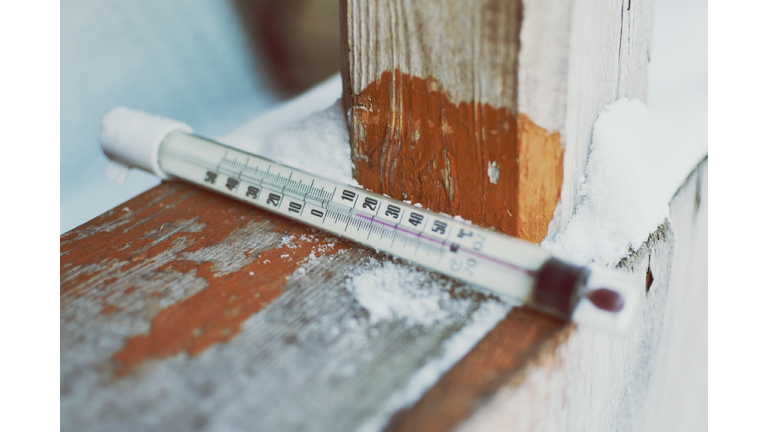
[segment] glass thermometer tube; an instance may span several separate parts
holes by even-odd
[[[118,169],[135,166],[155,173],[164,178],[177,178],[312,226],[496,293],[516,298],[542,311],[559,317],[596,325],[617,333],[623,332],[636,314],[643,297],[637,295],[637,280],[615,270],[598,267],[574,265],[555,258],[545,250],[533,244],[469,224],[462,221],[374,193],[319,177],[193,134],[190,128],[184,124],[119,107],[105,117],[102,133],[102,147]]]

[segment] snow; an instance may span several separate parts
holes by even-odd
[[[230,143],[234,145],[240,144],[245,148],[252,145],[251,141],[255,138],[262,138],[293,125],[331,106],[342,96],[342,82],[340,74],[337,74],[316,85],[301,95],[282,103],[269,111],[252,119],[226,135],[219,138],[221,142]]]
[[[278,247],[282,247],[284,246],[293,249],[297,247],[294,242],[296,236],[292,235],[285,235],[285,236],[281,238],[280,243]]]
[[[642,243],[668,215],[668,204],[678,187],[707,152],[708,79],[707,58],[707,2],[702,0],[661,0],[654,3],[654,29],[648,76],[647,107],[640,102],[621,100],[604,108],[595,125],[586,171],[580,187],[581,197],[571,221],[559,232],[551,232],[542,245],[564,258],[591,261],[606,265],[613,265]]]
[[[368,267],[359,268],[359,273],[348,279],[346,288],[353,293],[358,303],[368,312],[370,322],[374,324],[386,320],[404,320],[409,326],[416,325],[429,326],[448,318],[449,312],[440,305],[451,301],[449,293],[440,281],[432,279],[429,273],[418,271],[413,267],[387,261],[382,264],[372,258]]]
[[[580,199],[574,215],[564,229],[545,240],[542,245],[557,255],[567,259],[613,266],[623,257],[639,247],[669,215],[669,202],[678,188],[695,166],[707,153],[706,123],[701,127],[696,127],[702,116],[691,116],[688,110],[683,116],[653,111],[638,100],[621,99],[603,109],[594,126],[592,142],[585,174],[579,188]]]
[[[450,311],[460,310],[470,306],[469,300],[452,300],[448,288],[430,274],[410,265],[372,259],[354,270],[345,285],[354,296],[358,304],[367,311],[369,322],[374,325],[382,321],[403,320],[409,326],[421,326],[428,327],[450,318]],[[456,333],[441,343],[442,354],[432,358],[412,375],[405,386],[391,395],[380,410],[359,427],[358,431],[380,431],[393,413],[416,402],[426,390],[432,387],[442,375],[469,352],[485,334],[493,328],[509,311],[514,304],[502,301],[487,300],[472,315],[469,322]],[[446,302],[452,302],[450,308]]]
[[[341,77],[336,75],[298,98],[286,103],[263,117],[256,118],[229,134],[219,139],[222,142],[291,167],[338,182],[359,186],[352,176],[351,154],[346,118],[341,99]]]

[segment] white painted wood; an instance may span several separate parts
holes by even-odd
[[[548,233],[555,233],[566,223],[575,210],[577,189],[585,169],[593,124],[604,107],[622,97],[634,98],[645,102],[653,16],[653,0],[574,0],[571,16],[569,40],[566,111],[564,137],[565,147],[563,188],[560,201]],[[520,112],[526,112],[527,107],[520,106]],[[549,121],[535,118],[533,120],[545,123]],[[547,96],[540,93],[539,98]]]
[[[708,361],[708,234],[708,165],[706,164],[691,177],[671,203],[671,228],[675,235],[675,246],[682,251],[674,254],[670,287],[663,319],[667,327],[660,343],[657,372],[650,378],[649,407],[645,431],[699,431],[707,429]],[[693,207],[689,204],[693,194]]]
[[[575,328],[563,335],[564,341],[543,351],[538,361],[509,381],[507,385],[460,427],[461,431],[697,431],[707,429],[707,248],[708,164],[706,158],[686,181],[672,200],[670,219],[654,233],[640,250],[621,265],[642,272],[649,264],[654,279],[649,291],[642,321],[627,338],[618,339],[583,328]]]
[[[518,111],[529,116],[535,123],[552,132],[560,132],[565,147],[563,188],[559,205],[549,229],[550,234],[558,231],[575,211],[577,189],[585,169],[592,127],[600,111],[607,105],[623,97],[645,100],[653,14],[653,0],[609,0],[524,0],[519,69],[519,91]]]
[[[283,247],[292,249],[293,236],[276,230],[272,221],[280,216],[256,217],[260,210],[249,208],[248,222],[219,242],[196,250],[192,233],[211,235],[219,227],[179,216],[177,209],[197,206],[188,200],[208,193],[182,184],[162,183],[153,197],[113,210],[104,224],[95,220],[63,239],[64,244],[115,230],[133,234],[121,250],[140,242],[132,262],[109,255],[110,247],[96,261],[63,267],[61,283],[71,288],[61,296],[60,410],[62,430],[72,431],[311,430],[352,430],[379,416],[384,423],[393,412],[416,399],[446,369],[456,362],[511,306],[436,273],[420,272],[410,265],[394,260],[415,275],[404,284],[404,289],[430,296],[440,310],[440,319],[420,323],[400,316],[375,321],[348,286],[349,279],[392,263],[392,259],[362,246],[308,260],[287,278],[284,293],[242,323],[241,330],[232,340],[215,344],[194,356],[185,351],[144,361],[128,374],[120,377],[114,356],[131,337],[151,333],[154,318],[163,310],[212,287],[197,271],[182,272],[168,266],[175,262],[212,263],[218,277],[240,272],[268,252]],[[330,236],[319,233],[301,241],[326,244]],[[469,329],[470,335],[457,347],[445,343]],[[149,247],[168,242],[162,252],[148,253]],[[405,293],[396,293],[399,302],[416,301]],[[105,315],[105,298],[118,309]],[[210,205],[228,198],[211,196]],[[267,274],[271,267],[263,263],[259,270]],[[233,211],[244,207],[231,200]],[[261,274],[251,275],[258,286]],[[173,219],[160,225],[156,219]]]
[[[550,131],[564,132],[565,128],[567,98],[568,94],[569,50],[571,35],[573,0],[523,0],[523,21],[521,26],[518,83],[518,106],[521,113],[525,113],[538,125]]]

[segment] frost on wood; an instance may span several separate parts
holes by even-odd
[[[466,356],[484,336],[496,326],[507,314],[513,305],[509,303],[491,301],[483,303],[480,307],[472,316],[472,321],[468,323],[459,331],[441,343],[442,353],[430,359],[421,367],[412,373],[406,385],[390,395],[388,399],[375,415],[371,417],[358,428],[358,432],[371,432],[383,430],[392,416],[398,411],[410,407],[415,403],[431,388],[437,383],[441,376],[450,370],[458,361]]]
[[[707,406],[707,246],[708,162],[705,158],[687,178],[671,200],[669,219],[653,233],[645,244],[621,263],[621,267],[633,272],[652,271],[654,278],[647,296],[642,319],[626,337],[616,338],[585,328],[577,328],[551,352],[545,352],[526,373],[524,380],[514,381],[490,397],[458,430],[506,431],[511,430],[663,431],[706,430]]]
[[[254,208],[181,183],[165,184],[62,238],[61,385],[62,430],[321,430],[350,430],[388,415],[417,399],[439,376],[459,359],[505,314],[509,307],[458,282],[413,267]],[[394,303],[416,296],[426,305],[439,305],[442,311],[418,323],[403,319],[373,319],[349,287],[365,285],[366,277],[369,283],[393,281]]]
[[[345,284],[346,289],[353,294],[357,304],[367,312],[369,324],[375,329],[380,325],[390,325],[395,322],[403,324],[413,332],[418,328],[430,328],[452,321],[458,309],[464,315],[478,306],[472,298],[473,290],[468,287],[459,288],[434,274],[404,263],[372,258],[350,270],[350,275]],[[441,342],[441,353],[431,358],[422,366],[413,372],[407,384],[392,393],[382,407],[360,427],[358,431],[376,431],[381,429],[393,413],[414,403],[452,366],[471,350],[484,335],[489,331],[509,312],[513,304],[500,301],[486,301],[470,315],[470,320],[454,335]]]

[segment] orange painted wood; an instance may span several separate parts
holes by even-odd
[[[162,359],[181,353],[196,356],[215,344],[226,342],[238,334],[242,323],[282,294],[288,277],[312,255],[333,254],[351,247],[350,243],[320,234],[321,243],[315,241],[314,231],[310,228],[192,187],[176,183],[164,183],[115,209],[61,236],[61,306],[63,314],[77,311],[78,303],[86,299],[101,305],[101,315],[107,316],[141,307],[153,309],[149,333],[129,336],[122,348],[114,353],[110,365],[120,377],[148,360]],[[173,294],[169,292],[177,281],[189,277],[201,280],[207,287],[161,307]],[[137,311],[130,319],[139,319],[144,311]]]
[[[563,182],[564,145],[558,132],[549,132],[518,110],[517,80],[523,5],[521,1],[442,1],[412,2],[405,0],[393,2],[377,1],[364,2],[342,1],[344,103],[349,112],[352,154],[355,178],[366,188],[398,198],[420,203],[429,209],[463,217],[478,225],[536,242],[544,238],[558,202]]]
[[[352,107],[353,155],[356,179],[364,186],[380,193],[419,203],[430,209],[461,216],[479,225],[537,242],[543,239],[556,206],[562,184],[563,150],[558,134],[549,134],[524,115],[517,116],[512,110],[471,101],[455,104],[440,89],[440,83],[405,74],[397,70],[383,73],[381,78],[350,98]],[[397,109],[390,108],[394,98]]]
[[[441,305],[446,318],[427,326],[415,326],[403,320],[374,323],[346,286],[349,279],[387,265],[408,266],[396,260],[228,198],[177,182],[166,182],[61,237],[61,393],[63,430],[136,430],[170,428],[213,430],[255,416],[262,417],[261,430],[283,430],[290,424],[310,424],[319,429],[353,429],[382,409],[393,393],[399,389],[429,360],[442,355],[442,343],[474,320],[475,312],[494,300],[465,285],[428,272],[418,273],[408,289],[445,290]],[[530,360],[550,331],[531,330],[529,338],[513,338],[518,351],[504,353],[504,365],[519,369]],[[429,393],[436,408],[455,397],[459,384],[447,384]],[[514,310],[511,317],[524,316],[529,327],[550,320],[533,312]],[[478,389],[462,390],[467,402],[479,395]],[[486,357],[485,349],[470,357]],[[439,408],[431,414],[442,418]],[[304,413],[296,418],[293,409]]]

